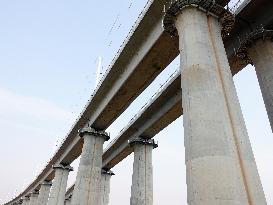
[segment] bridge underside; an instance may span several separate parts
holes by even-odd
[[[164,13],[162,11],[166,2],[165,0],[158,0],[153,2],[123,48],[118,54],[111,67],[85,108],[81,116],[74,125],[61,146],[49,162],[41,173],[26,190],[8,204],[12,203],[24,196],[34,189],[40,189],[40,183],[45,180],[52,181],[56,175],[51,166],[60,163],[66,165],[70,164],[81,155],[84,140],[78,137],[78,130],[89,124],[94,128],[98,130],[104,130],[109,127],[118,116],[125,111],[128,107],[147,87],[179,54],[179,39],[171,36],[165,32],[162,26],[162,21]],[[181,78],[180,74],[177,74],[149,105],[137,119],[130,124],[104,152],[103,157],[103,168],[109,169],[113,167],[134,151],[133,148],[128,145],[127,141],[140,136],[151,138],[175,120],[182,115]],[[262,25],[266,28],[273,28],[273,2],[269,0],[252,0],[242,8],[236,16],[236,22],[234,28],[228,37],[224,42],[228,59],[233,76],[244,68],[247,64],[236,55],[236,51],[240,46],[241,41],[247,33]],[[229,1],[224,0],[216,2],[225,6]],[[67,195],[71,194],[73,187],[68,190]],[[166,3],[170,4],[171,0]]]

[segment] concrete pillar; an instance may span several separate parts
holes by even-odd
[[[245,39],[242,40],[240,48],[238,50],[238,55],[244,59],[248,63],[252,63],[255,67],[255,69],[264,101],[271,127],[273,132],[273,41],[273,30],[259,29],[255,31],[248,34]]]
[[[110,182],[111,176],[112,176],[115,174],[111,171],[107,171],[103,169],[102,168],[101,190],[101,201],[102,199],[101,205],[108,205],[109,203],[110,186]]]
[[[53,183],[49,182],[46,181],[42,183],[40,188],[38,197],[37,201],[37,205],[47,205],[48,200],[51,186],[53,185],[51,184]]]
[[[37,205],[37,201],[39,193],[39,192],[35,190],[36,191],[34,191],[30,194],[30,198],[29,205]]]
[[[22,198],[23,202],[22,205],[27,205],[28,202],[26,201],[30,198],[26,197],[24,197]]]
[[[71,205],[71,201],[72,195],[69,196],[69,197],[65,199],[65,205]]]
[[[152,155],[152,150],[157,147],[157,143],[156,145],[153,140],[139,138],[129,142],[132,147],[134,151],[134,157],[133,170],[132,181],[131,192],[130,205],[152,205],[153,203],[153,178]]]
[[[109,135],[105,132],[101,131],[97,131],[89,127],[88,128],[84,128],[79,131],[80,137],[83,137],[84,142],[79,166],[78,170],[74,189],[71,204],[74,205],[100,205],[101,201],[101,173],[102,165],[103,143],[107,140],[109,140]]]
[[[18,200],[16,204],[21,205],[23,204],[23,199],[19,199],[21,200]]]
[[[64,205],[70,205],[71,203],[70,199],[66,198],[68,199],[65,199]]]
[[[12,204],[13,205],[21,205],[23,202],[23,200],[21,199],[17,201]]]
[[[64,205],[67,183],[69,172],[73,170],[74,169],[70,166],[69,166],[58,165],[53,167],[55,170],[55,175],[50,193],[49,199],[47,205]]]
[[[179,45],[181,61],[182,95],[182,99],[184,118],[184,130],[187,176],[187,195],[188,204],[193,205],[209,205],[230,204],[243,205],[247,204],[252,205],[265,205],[266,201],[258,173],[250,142],[248,136],[234,84],[222,39],[228,32],[233,21],[233,16],[223,8],[211,0],[206,1],[198,0],[181,1],[181,0],[174,3],[167,12],[164,21],[164,27],[173,35],[176,31],[179,38]]]
[[[22,205],[29,205],[30,200],[29,196],[25,196],[24,198],[23,196],[23,201]]]

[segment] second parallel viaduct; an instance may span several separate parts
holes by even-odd
[[[82,141],[78,136],[78,130],[86,125],[90,125],[98,130],[106,130],[111,124],[161,72],[164,69],[179,55],[178,44],[178,39],[169,36],[162,27],[163,11],[164,6],[168,6],[171,1],[156,0],[145,11],[137,26],[118,53],[111,66],[108,72],[100,83],[81,115],[72,128],[58,150],[35,180],[18,196],[7,204],[11,204],[35,189],[39,189],[39,184],[45,180],[51,181],[54,177],[54,172],[52,166],[59,163],[66,164],[72,163],[76,158],[80,156],[82,147]],[[148,137],[152,137],[182,114],[180,85],[181,81],[178,73],[148,106],[139,117],[135,119],[105,151],[103,157],[103,167],[109,169],[114,166],[132,152],[125,144],[129,138],[138,135],[142,135]],[[237,73],[246,66],[246,63],[236,56],[236,51],[240,44],[240,40],[244,37],[246,33],[262,25],[264,27],[269,29],[273,27],[273,2],[269,0],[253,0],[245,2],[236,12],[236,20],[235,27],[226,40],[224,41],[229,62],[233,74]],[[229,2],[220,0],[216,2],[221,5],[225,5]],[[140,126],[145,121],[147,126]],[[73,187],[67,192],[72,191]],[[134,126],[138,126],[136,130]],[[160,104],[161,109],[158,108]],[[142,132],[135,132],[139,130]]]

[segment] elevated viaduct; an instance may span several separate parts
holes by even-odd
[[[203,64],[215,66],[214,60],[206,59],[203,46],[196,44],[201,47],[200,52],[195,55],[202,56],[200,62],[191,59],[189,55],[197,51],[189,38],[185,41],[181,36],[188,36],[187,31],[178,25],[189,26],[188,30],[193,29],[182,20],[188,17],[182,17],[186,11],[191,11],[188,15],[193,15],[191,9],[198,10],[197,14],[203,12],[205,7],[201,2],[209,2],[211,7],[214,8],[213,1],[179,1],[175,3],[168,1],[159,0],[149,3],[134,29],[130,34],[86,106],[84,110],[71,129],[60,147],[38,176],[23,192],[6,204],[18,203],[24,197],[28,197],[41,189],[44,182],[51,182],[56,176],[56,170],[62,169],[70,171],[69,165],[82,154],[82,150],[89,149],[84,146],[86,135],[107,136],[104,132],[153,81],[180,53],[182,70],[191,65],[184,62],[195,62],[191,66]],[[254,64],[256,68],[260,67],[257,73],[269,115],[272,116],[272,89],[269,88],[272,82],[262,76],[273,76],[269,71],[268,67],[272,66],[272,58],[268,57],[272,52],[268,39],[272,39],[273,14],[273,2],[269,0],[246,1],[234,12],[235,18],[233,29],[227,34],[223,41],[225,50],[221,50],[221,42],[217,36],[217,25],[210,18],[216,18],[216,14],[212,11],[207,11],[208,21],[213,46],[206,51],[214,56],[216,63],[221,62],[220,67],[224,67],[224,72],[230,72],[234,75],[244,68],[249,63]],[[208,129],[206,122],[211,127],[216,126],[210,118],[214,108],[209,107],[212,99],[204,100],[203,104],[193,105],[198,107],[191,108],[186,102],[190,103],[191,98],[199,98],[200,96],[182,94],[185,90],[192,93],[195,88],[186,86],[190,79],[195,79],[198,74],[184,71],[175,73],[165,86],[139,114],[114,140],[104,151],[101,160],[101,168],[107,172],[135,150],[134,146],[127,141],[134,142],[135,139],[141,139],[138,143],[145,145],[145,149],[151,145],[156,146],[150,139],[184,113],[183,108],[188,112],[187,117],[197,123],[202,124],[206,127],[191,127],[189,131],[196,129]],[[209,91],[223,93],[225,94],[216,101],[226,106],[227,114],[222,116],[221,121],[226,123],[226,132],[231,133],[235,155],[230,158],[238,163],[238,168],[234,168],[241,179],[241,184],[236,183],[243,193],[240,200],[249,204],[265,204],[265,200],[260,188],[260,184],[252,158],[247,137],[244,130],[242,117],[233,112],[240,113],[230,78],[220,69],[218,75],[207,79],[221,79],[215,85],[219,90]],[[174,26],[178,27],[178,36],[172,36],[165,30],[162,24],[167,13],[174,15]],[[267,64],[259,63],[265,59],[257,58],[252,44],[259,43],[261,38],[262,43],[267,43],[268,53],[264,54]],[[208,112],[208,118],[201,119],[193,114],[197,109],[199,113]],[[81,194],[80,185],[76,183],[77,188],[73,204]],[[195,188],[188,188],[188,193],[194,193],[194,189],[202,190],[201,184],[195,184]],[[215,1],[219,7],[226,7],[228,1]],[[66,193],[67,200],[73,193],[74,185]],[[171,10],[177,8],[184,11],[182,15],[175,13]],[[201,177],[196,173],[190,173],[189,179]],[[187,166],[195,166],[189,164],[193,158],[189,152]],[[196,14],[192,17],[202,21],[202,15]],[[206,145],[200,143],[198,148],[203,148],[206,154]],[[151,200],[148,196],[144,204],[151,204]],[[202,204],[213,204],[210,198]],[[208,161],[202,163],[215,163],[211,158],[207,158]],[[52,196],[48,203],[57,203]],[[99,176],[91,174],[91,179],[95,180]],[[91,169],[93,165],[86,165],[84,169]],[[99,199],[92,199],[93,204],[97,204]],[[189,146],[195,146],[194,142],[189,140]],[[193,50],[187,50],[187,45],[192,46]],[[201,12],[195,5],[200,3]],[[103,144],[90,141],[98,146]],[[190,205],[194,197],[188,199]],[[213,136],[220,133],[208,133]],[[92,191],[98,193],[98,187]],[[229,66],[225,61],[225,53]],[[203,74],[206,78],[211,74]],[[204,193],[199,196],[206,198]],[[182,106],[182,97],[185,102]],[[130,204],[139,204],[137,201]],[[245,155],[250,155],[246,160]],[[201,30],[205,28],[199,25]],[[150,167],[150,161],[146,165]],[[194,26],[198,23],[193,21]],[[201,77],[196,79],[205,80]],[[238,144],[239,140],[243,145]],[[182,5],[187,5],[188,9]],[[203,40],[207,36],[202,36]],[[203,153],[203,157],[208,156]]]

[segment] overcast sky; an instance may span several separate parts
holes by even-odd
[[[103,73],[111,61],[147,0],[117,0],[104,2],[88,0],[49,0],[45,1],[29,0],[1,0],[0,5],[0,127],[1,132],[0,155],[1,168],[0,173],[0,204],[8,201],[22,191],[35,177],[39,173],[49,160],[83,108],[94,88],[96,79],[96,60],[100,55],[103,59]],[[249,65],[234,78],[259,171],[267,199],[269,204],[273,204],[273,148],[273,138],[257,80],[254,68]],[[165,205],[170,202],[174,205],[186,205],[186,190],[184,156],[183,127],[183,119],[182,116],[168,127],[158,134],[155,139],[159,141],[159,148],[154,150],[154,205]],[[116,175],[112,177],[110,201],[110,205],[129,205],[131,179],[133,162],[131,155],[113,169]],[[156,80],[126,111],[108,130],[113,138],[129,121],[134,114],[141,108],[166,80],[178,67],[178,60],[175,60]],[[70,173],[68,186],[74,183],[76,171]],[[77,171],[77,160],[73,165]]]

